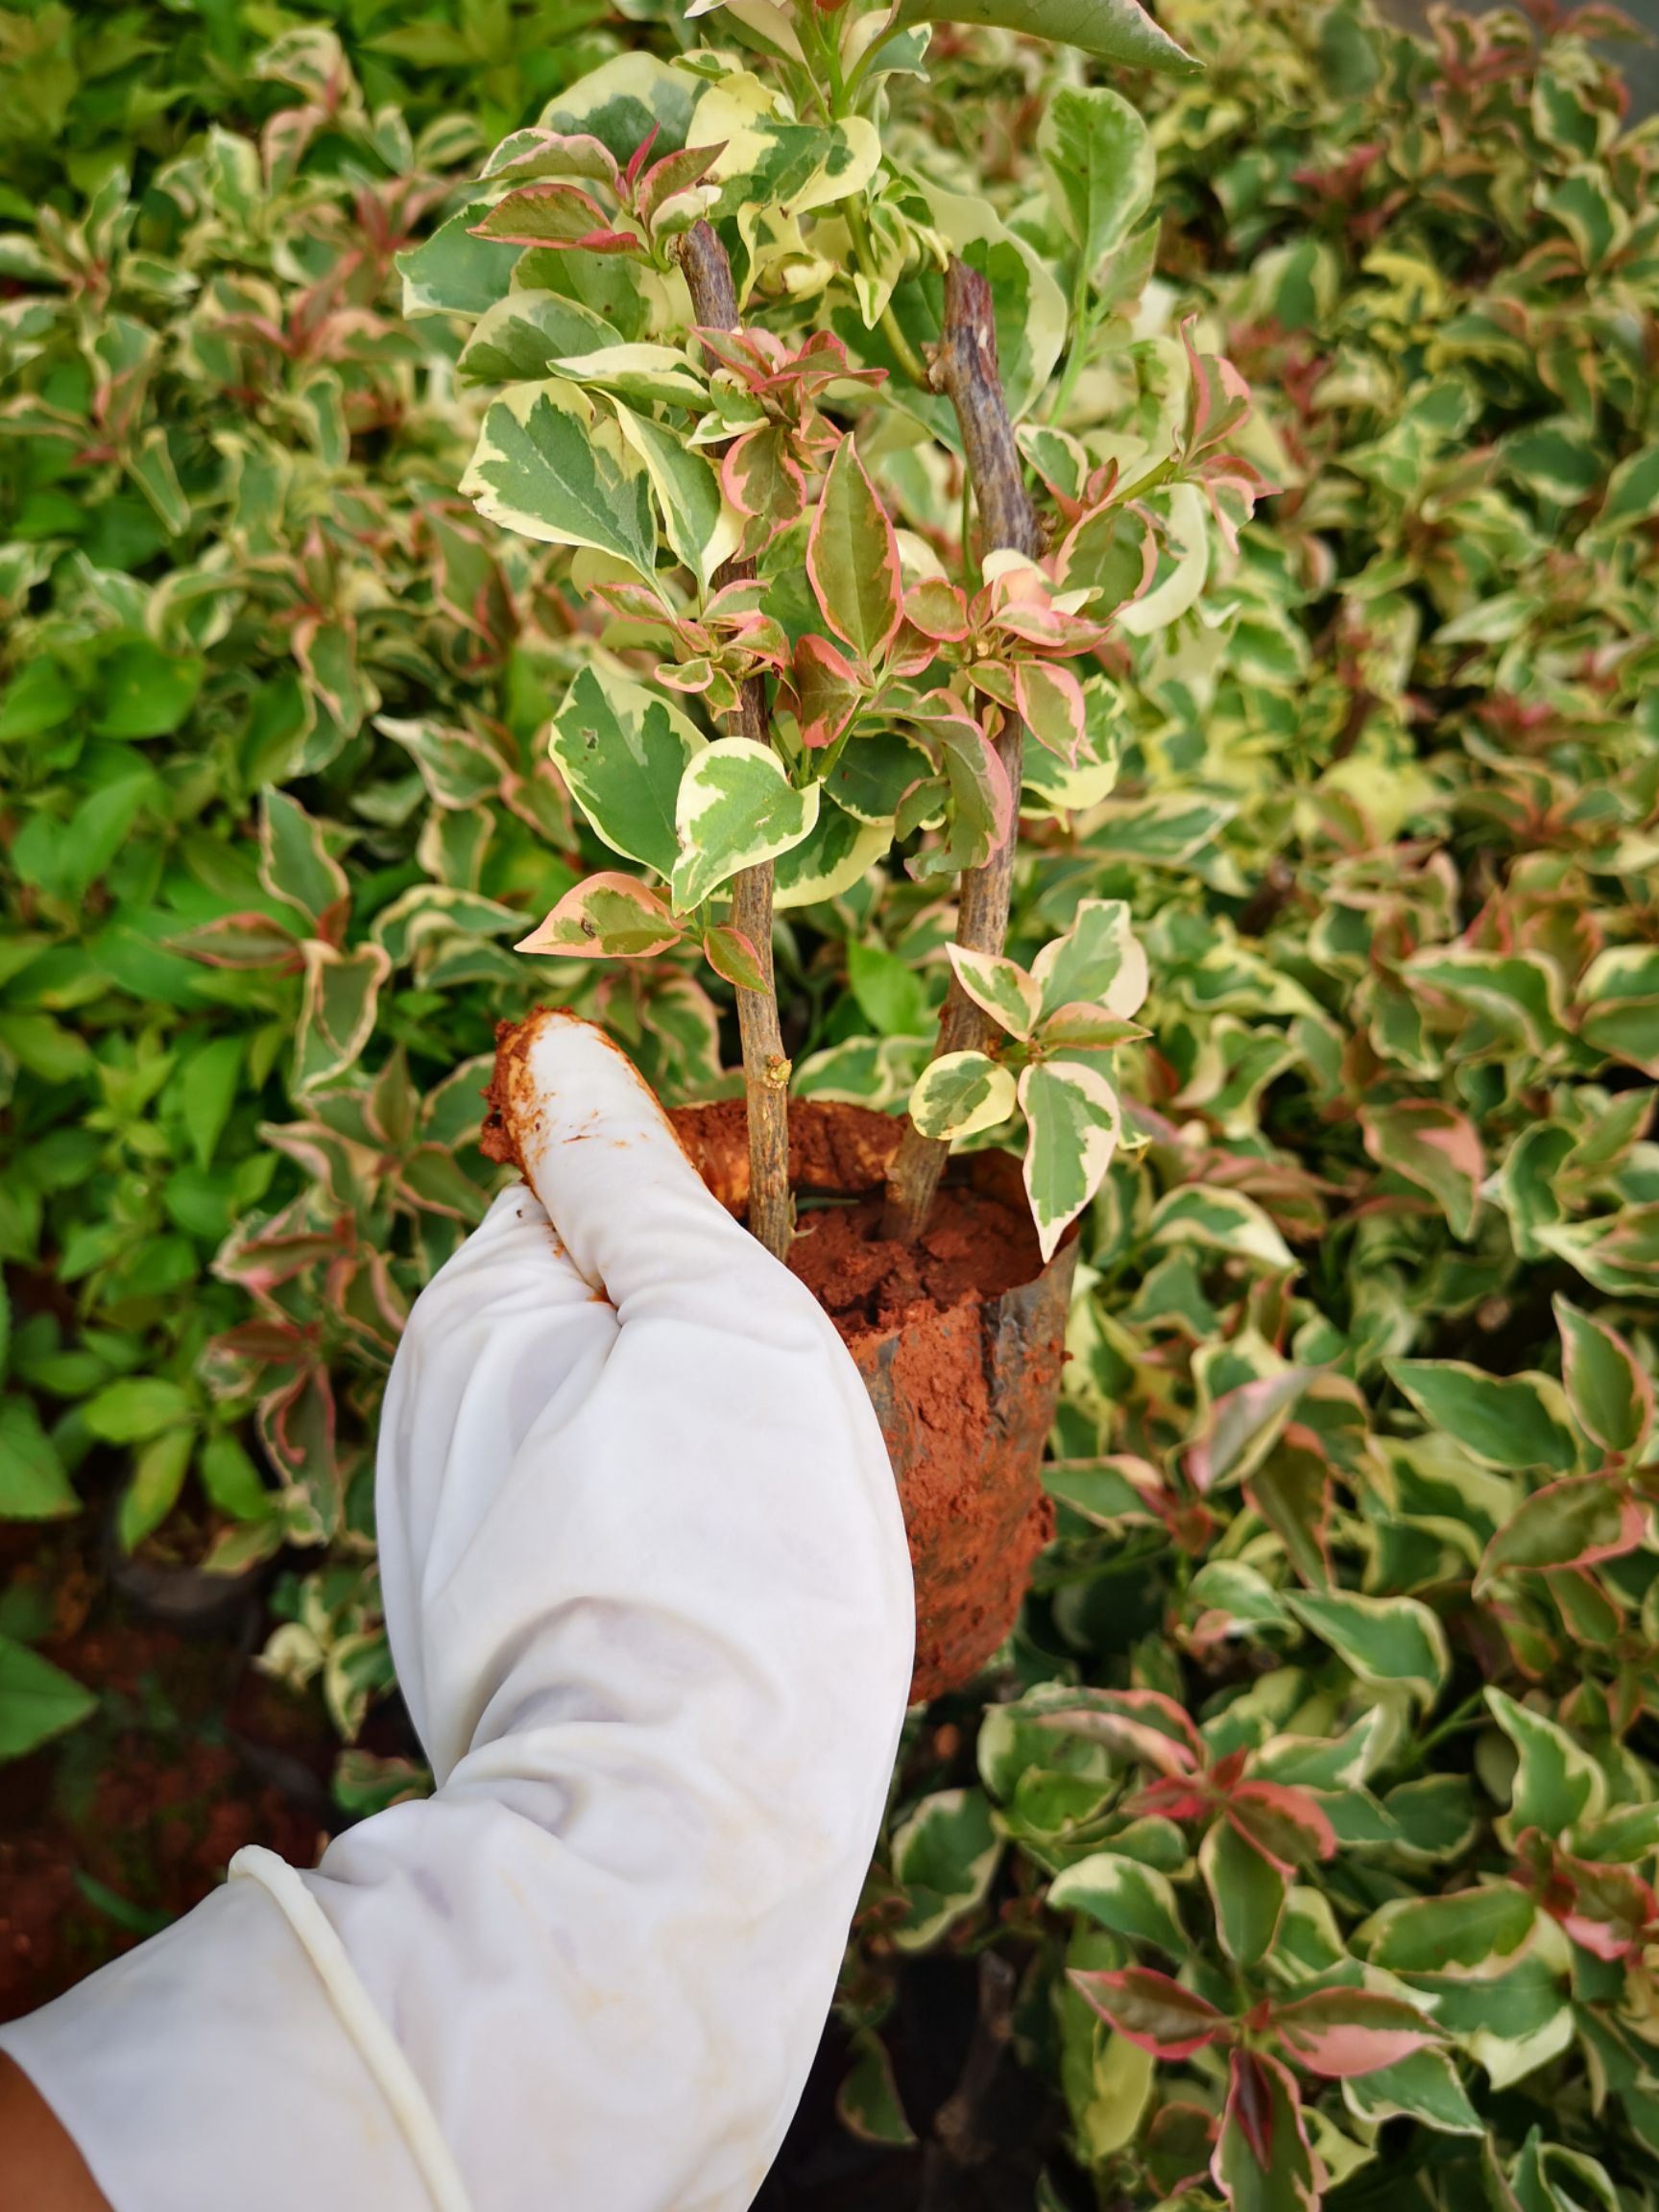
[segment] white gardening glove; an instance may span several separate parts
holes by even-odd
[[[538,1016],[507,1112],[534,1189],[508,1192],[416,1305],[389,1382],[378,1463],[379,1543],[387,1617],[399,1679],[438,1789],[352,1828],[304,1875],[259,1849],[239,1854],[227,1886],[171,1930],[0,2036],[80,2146],[117,2212],[740,2212],[766,2175],[812,2059],[881,1812],[909,1684],[913,1622],[906,1539],[882,1438],[854,1364],[812,1297],[709,1195],[639,1077],[596,1030],[567,1015]]]

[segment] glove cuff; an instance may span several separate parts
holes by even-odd
[[[465,2212],[466,2198],[440,2141],[438,2165],[428,2155],[437,2131],[422,2096],[299,1874],[264,1851],[239,1854],[238,1874],[178,1923],[31,2015],[0,2027],[0,2047],[23,2071],[70,2134],[115,2212],[259,2212],[301,2205],[318,2212]],[[394,2094],[387,2053],[406,2079]],[[296,1915],[284,1891],[290,1883],[304,1900]],[[366,2050],[361,2019],[373,2020]]]
[[[228,1878],[255,1881],[283,1914],[311,1961],[341,2025],[381,2093],[425,2186],[433,2212],[470,2212],[469,2196],[416,2074],[364,1987],[340,1936],[302,1876],[291,1863],[262,1846],[246,1846],[232,1857]]]

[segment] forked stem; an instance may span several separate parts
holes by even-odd
[[[944,327],[931,371],[932,386],[950,400],[961,430],[967,469],[987,549],[1007,547],[1035,559],[1043,549],[1042,526],[1028,492],[999,377],[991,286],[983,276],[952,258],[946,276]],[[1008,836],[983,866],[963,872],[955,943],[967,950],[999,956],[1008,928],[1022,772],[1023,728],[1016,717],[1007,717],[997,747],[1013,794],[1014,813]],[[888,1178],[883,1233],[913,1244],[925,1232],[949,1153],[949,1142],[925,1137],[907,1124]],[[995,1025],[951,975],[933,1058],[962,1050],[984,1050]]]
[[[783,1050],[773,964],[774,869],[768,861],[738,872],[732,883],[731,924],[753,943],[764,980],[763,991],[735,990],[744,1070],[750,1166],[748,1224],[753,1235],[779,1259],[786,1257],[793,1236],[793,1206],[789,1184],[787,1093],[790,1067]],[[700,219],[681,239],[678,252],[698,325],[708,328],[737,328],[738,310],[729,258],[711,226]],[[772,735],[763,681],[758,675],[743,684],[736,717],[739,734],[769,747]],[[754,563],[734,559],[723,565],[714,579],[716,586],[755,576]]]

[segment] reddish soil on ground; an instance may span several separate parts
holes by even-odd
[[[246,1657],[253,1638],[190,1637],[134,1617],[99,1573],[97,1542],[75,1524],[49,1533],[12,1524],[0,1543],[0,1564],[13,1592],[36,1590],[53,1614],[38,1650],[102,1697],[99,1710],[78,1729],[24,1759],[0,1767],[0,2019],[14,2017],[48,2000],[195,1904],[222,1880],[229,1856],[248,1842],[265,1843],[301,1865],[312,1863],[321,1846],[333,1742],[322,1710],[251,1671]]]

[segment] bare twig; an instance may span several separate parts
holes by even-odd
[[[1010,2038],[1018,1978],[1012,1963],[989,1950],[980,1957],[977,2009],[974,2035],[958,2082],[934,2118],[932,2141],[926,2147],[922,2212],[932,2212],[952,2200],[951,2173],[982,2165],[994,2154],[996,2145],[982,2126],[982,2107],[1002,2066]]]
[[[986,548],[1010,547],[1034,559],[1043,550],[1042,527],[1028,492],[998,373],[991,286],[983,276],[953,258],[946,275],[944,329],[931,373],[932,383],[952,402],[960,430]],[[997,744],[1014,797],[1014,819],[1004,844],[982,867],[964,872],[960,888],[956,942],[965,949],[1000,955],[1008,926],[1022,768],[1023,730],[1017,718],[1008,717]],[[906,1129],[889,1176],[885,1234],[913,1243],[925,1231],[949,1152],[948,1142],[924,1137],[912,1127]],[[991,1022],[952,977],[941,1018],[935,1055],[984,1048],[994,1030]]]
[[[780,1259],[786,1255],[793,1236],[793,1210],[788,1178],[787,1086],[790,1063],[783,1052],[773,964],[774,865],[768,861],[739,872],[733,880],[731,923],[753,943],[766,983],[763,992],[735,991],[743,1056],[750,1161],[748,1224],[756,1238]],[[681,238],[678,252],[698,324],[708,328],[737,328],[738,310],[729,259],[716,232],[701,220]],[[769,746],[771,734],[763,680],[757,675],[742,685],[736,719],[741,735]],[[754,577],[753,562],[733,560],[716,573],[716,585]]]

